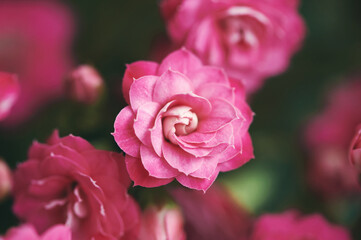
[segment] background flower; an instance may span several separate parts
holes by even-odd
[[[242,88],[239,84],[230,82],[224,72],[219,68],[204,66],[198,58],[183,48],[167,56],[160,65],[154,62],[139,61],[128,65],[123,81],[124,96],[130,105],[123,109],[118,115],[114,124],[115,131],[113,135],[118,145],[126,154],[126,163],[129,175],[136,185],[151,187],[167,184],[176,178],[183,186],[204,191],[210,187],[220,171],[234,170],[253,158],[253,149],[248,130],[253,114],[243,98]]]
[[[309,123],[306,130],[306,137],[307,145],[310,156],[310,160],[308,164],[309,182],[313,189],[321,193],[326,197],[339,197],[361,191],[361,189],[358,184],[358,173],[350,164],[348,160],[348,152],[350,143],[357,125],[361,120],[361,111],[359,111],[359,103],[361,100],[361,80],[357,78],[335,88],[328,96],[326,106],[323,112],[313,118]]]
[[[302,19],[297,11],[299,1],[293,0],[289,1],[267,0],[223,0],[219,1],[207,0],[196,1],[192,0],[162,0],[161,9],[165,19],[169,36],[176,46],[184,45],[201,58],[206,64],[220,66],[226,69],[229,76],[243,82],[248,92],[253,92],[261,86],[265,78],[278,74],[286,70],[291,56],[299,48],[305,34],[305,28]]]
[[[221,185],[213,185],[205,194],[198,192],[182,188],[171,189],[170,192],[174,199],[180,206],[185,217],[185,228],[188,240],[216,240],[220,239],[227,240],[244,240],[248,239],[248,235],[251,227],[252,221],[251,217],[247,211],[237,204],[237,203],[226,189],[222,188]]]
[[[302,216],[296,212],[288,211],[281,214],[265,214],[260,217],[255,224],[250,240],[299,240],[303,239],[322,240],[351,240],[350,234],[345,228],[328,223],[322,216],[318,214]]]
[[[359,171],[357,172],[361,172],[361,124],[356,128],[356,132],[354,137],[351,143],[349,151],[349,157],[351,164]]]
[[[21,219],[33,224],[40,233],[44,231],[55,224],[64,224],[72,229],[73,239],[134,239],[138,233],[139,219],[139,210],[137,204],[126,192],[130,182],[125,169],[123,155],[96,149],[82,138],[70,135],[60,139],[56,130],[45,145],[34,141],[29,151],[29,159],[18,166],[14,174],[14,211]]]
[[[71,62],[71,46],[73,22],[72,16],[69,10],[58,1],[12,1],[8,0],[0,2],[0,71],[4,71],[16,73],[19,77],[21,94],[6,122],[8,126],[22,122],[27,118],[33,115],[39,107],[45,105],[50,101],[60,97],[63,93],[63,79]]]
[[[16,75],[4,72],[0,72],[0,121],[1,121],[7,117],[13,108],[14,105],[19,95],[19,85],[18,80]]]
[[[15,228],[13,228],[9,229],[5,236],[1,237],[0,238],[0,239],[7,240],[61,240],[70,240],[72,239],[70,230],[68,227],[61,225],[56,225],[52,227],[40,236],[38,234],[33,226],[29,225],[22,225],[22,226]]]
[[[155,207],[148,207],[145,211],[142,216],[142,223],[139,238],[139,240],[159,240],[163,239],[172,240],[185,240],[186,238],[183,228],[183,218],[181,213],[178,209],[174,208],[169,208],[165,207],[158,209]]]

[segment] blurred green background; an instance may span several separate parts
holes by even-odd
[[[250,103],[256,115],[250,130],[254,144],[256,158],[236,171],[221,174],[217,181],[221,181],[229,187],[240,202],[256,215],[266,212],[278,212],[290,208],[297,208],[306,213],[321,212],[332,222],[345,225],[351,229],[356,239],[361,239],[361,198],[349,199],[326,204],[308,189],[305,180],[305,166],[306,156],[302,147],[302,128],[308,119],[322,109],[323,98],[327,90],[350,75],[361,71],[361,0],[306,0],[301,3],[300,11],[307,24],[307,34],[303,47],[293,58],[288,71],[281,75],[268,80],[262,89],[253,96]],[[50,106],[29,122],[16,130],[0,130],[0,154],[14,168],[16,164],[26,159],[27,150],[34,139],[44,141],[54,128],[58,128],[62,136],[72,133],[81,136],[100,148],[119,151],[110,134],[113,130],[113,123],[116,115],[125,104],[121,99],[119,86],[127,63],[148,58],[150,50],[156,36],[166,32],[158,10],[158,2],[154,0],[141,1],[137,0],[69,0],[64,2],[73,10],[77,22],[74,49],[74,55],[77,63],[89,63],[96,66],[106,81],[108,92],[97,106],[86,107],[65,101],[61,101]],[[0,233],[17,223],[11,212],[11,198],[0,204]],[[145,195],[155,190],[132,189],[132,194],[139,198],[139,190]]]

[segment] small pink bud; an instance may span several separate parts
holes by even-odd
[[[7,164],[2,160],[0,158],[0,200],[4,199],[10,192],[12,187],[12,179],[11,181],[12,176],[11,171]]]
[[[68,93],[70,97],[76,101],[87,104],[91,104],[97,101],[102,91],[103,87],[103,79],[95,68],[89,65],[81,65],[71,72],[70,76],[67,81]]]
[[[361,172],[361,123],[357,128],[356,133],[351,143],[350,149],[349,152],[349,158],[352,165],[360,172]]]
[[[16,75],[4,72],[0,72],[0,121],[6,118],[10,112],[16,101],[19,95],[20,88],[19,85],[18,80]]]

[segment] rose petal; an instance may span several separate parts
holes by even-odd
[[[174,178],[166,179],[162,179],[151,177],[142,164],[140,159],[132,157],[133,156],[126,155],[125,158],[126,166],[131,179],[134,181],[134,186],[138,186],[137,185],[145,187],[156,187],[167,184],[174,180]]]
[[[216,170],[218,163],[219,159],[223,157],[221,156],[215,156],[211,157],[206,157],[203,162],[201,167],[197,170],[194,172],[190,174],[190,176],[203,179],[211,179],[211,178]]]
[[[212,107],[212,111],[207,118],[201,120],[199,123],[197,131],[202,132],[213,132],[218,130],[227,124],[234,120],[238,118],[237,113],[237,112],[234,106],[225,100],[221,99],[212,99],[211,101]]]
[[[176,51],[175,51],[167,56],[162,62],[159,67],[158,71],[158,75],[161,75],[168,70],[171,69],[174,71],[177,71],[188,76],[188,73],[195,71],[203,66],[202,65],[202,64],[199,58],[198,58],[193,54],[184,48],[181,49]]]
[[[178,171],[170,166],[164,159],[160,157],[151,149],[143,145],[142,145],[140,150],[141,156],[141,160],[144,167],[149,173],[150,176],[158,178],[165,179],[173,178],[179,175],[179,171]]]
[[[221,98],[225,99],[230,102],[233,103],[235,99],[235,89],[228,86],[216,83],[206,83],[208,84],[204,84],[195,91],[196,94],[206,98],[209,99],[216,97],[217,98]]]
[[[201,166],[203,161],[204,161],[204,158],[198,158],[186,152],[178,146],[176,146],[172,144],[165,141],[163,144],[162,149],[162,153],[163,151],[164,158],[170,165],[171,166],[181,172],[187,175],[197,170]]]
[[[123,92],[123,95],[127,103],[130,104],[129,95],[130,88],[134,80],[146,75],[155,75],[158,67],[158,64],[154,62],[146,61],[138,61],[128,65],[123,78],[122,88]]]
[[[136,112],[139,107],[147,103],[152,102],[153,91],[156,83],[159,77],[155,76],[144,76],[140,78],[135,80],[134,80],[133,84],[130,87],[129,96],[130,100],[130,104],[134,112]]]
[[[192,83],[190,81],[186,76],[181,73],[169,69],[163,73],[157,81],[153,92],[153,101],[160,103],[160,104],[164,104],[176,95],[178,94],[182,94],[189,93],[193,91]]]
[[[138,108],[136,119],[134,121],[134,130],[135,134],[142,143],[147,146],[151,146],[151,129],[154,126],[156,117],[161,107],[162,106],[157,103],[153,102],[148,102]]]
[[[118,115],[115,121],[114,126],[115,131],[111,134],[113,135],[116,142],[121,149],[126,153],[134,157],[139,157],[139,151],[141,143],[137,137],[136,136],[134,132],[133,126],[135,117],[131,107],[127,106],[127,107],[123,108]]]
[[[242,152],[238,155],[231,159],[218,165],[218,169],[223,172],[233,170],[243,165],[249,161],[250,159],[254,158],[252,142],[251,141],[250,135],[248,133],[243,137],[242,142]]]
[[[210,114],[210,113],[212,109],[211,103],[205,98],[192,93],[188,93],[186,94],[179,94],[173,97],[172,100],[175,100],[177,104],[182,105],[189,106],[192,108],[192,112],[196,114],[198,118],[202,118]]]
[[[210,83],[214,84],[218,84],[226,86],[231,87],[230,84],[229,80],[225,72],[222,68],[210,66],[205,66],[195,71],[190,73],[188,77],[192,80],[194,86],[197,90],[196,92],[205,87]]]
[[[208,179],[204,178],[206,179],[191,177],[193,176],[180,175],[176,178],[178,182],[182,184],[182,185],[192,189],[201,190],[204,192],[206,192],[208,188],[212,185],[218,175],[218,171],[215,171],[212,176]]]

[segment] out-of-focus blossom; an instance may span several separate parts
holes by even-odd
[[[76,101],[87,104],[91,104],[96,102],[98,100],[103,89],[103,79],[95,68],[91,66],[87,65],[81,65],[71,72],[70,76],[68,77],[67,84],[67,90],[70,97]]]
[[[359,111],[359,104],[361,101],[361,79],[355,79],[335,89],[329,94],[327,104],[325,109],[308,124],[306,131],[306,138],[310,159],[308,166],[309,178],[309,183],[314,190],[326,197],[336,197],[359,192],[361,189],[358,183],[358,173],[350,164],[348,160],[348,152],[355,128],[361,121],[361,111]]]
[[[10,114],[4,124],[12,125],[20,123],[35,113],[38,108],[59,97],[63,94],[63,79],[68,70],[71,60],[70,56],[73,24],[71,15],[68,9],[58,1],[16,1],[6,0],[0,2],[0,71],[12,72],[18,74],[20,83],[21,93]]]
[[[22,225],[22,226],[14,228],[9,229],[6,234],[2,238],[0,235],[0,240],[70,240],[72,239],[71,232],[69,228],[63,225],[55,225],[45,232],[40,236],[39,235],[36,231],[34,227],[30,225]]]
[[[288,67],[290,58],[300,46],[305,34],[305,27],[302,19],[298,13],[298,0],[197,0],[162,0],[161,5],[161,10],[165,19],[169,35],[173,42],[178,47],[184,45],[200,57],[204,63],[225,68],[229,76],[243,82],[248,92],[253,92],[261,86],[265,78],[281,73]]]
[[[10,169],[6,163],[0,158],[0,201],[6,197],[10,192],[12,188],[12,174]]]
[[[186,238],[185,233],[183,227],[183,218],[181,213],[177,208],[169,209],[165,207],[158,209],[155,207],[150,207],[143,212],[142,220],[142,224],[140,233],[139,240],[185,240]]]
[[[222,69],[214,67],[204,66],[199,59],[187,50],[183,49],[174,52],[167,56],[160,65],[154,62],[139,61],[128,65],[123,81],[123,87],[125,99],[131,105],[121,110],[116,119],[114,125],[115,131],[113,135],[118,145],[126,154],[125,160],[130,177],[138,186],[153,187],[167,184],[175,179],[183,185],[187,187],[204,191],[210,187],[220,171],[227,171],[238,168],[253,158],[253,149],[248,129],[254,115],[244,99],[243,87],[238,84],[230,82]]]
[[[351,143],[350,149],[349,152],[349,157],[351,164],[359,171],[357,172],[361,172],[361,124],[357,126],[356,133]]]
[[[4,119],[8,116],[14,105],[19,95],[19,85],[18,80],[16,75],[4,72],[0,72],[0,121]]]
[[[192,240],[246,240],[251,226],[251,219],[247,212],[243,209],[235,202],[227,191],[219,186],[214,185],[205,194],[198,192],[179,188],[171,190],[171,194],[175,200],[181,207],[185,217],[185,226],[187,239]]]
[[[45,144],[34,142],[29,151],[29,159],[18,166],[14,174],[14,211],[17,216],[35,226],[37,230],[41,233],[55,224],[64,224],[72,229],[73,239],[82,240],[97,239],[135,239],[139,229],[139,207],[127,193],[130,180],[125,169],[124,158],[121,154],[96,149],[84,139],[70,135],[60,139],[56,130]]]
[[[266,214],[261,216],[254,225],[250,240],[312,240],[351,240],[350,234],[345,228],[328,223],[321,215],[317,214],[305,216],[301,216],[297,212],[291,211],[280,214]]]

